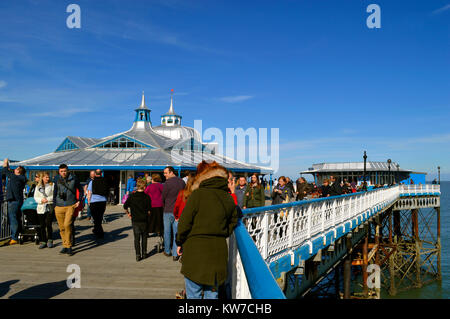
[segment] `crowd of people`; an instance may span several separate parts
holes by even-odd
[[[160,238],[159,248],[164,255],[182,263],[181,272],[185,278],[185,290],[187,298],[217,298],[219,288],[227,280],[227,265],[228,251],[226,239],[232,232],[242,214],[241,210],[264,206],[268,203],[275,205],[314,198],[335,196],[360,191],[362,186],[357,186],[355,182],[341,181],[334,176],[324,180],[321,186],[308,182],[302,176],[294,183],[289,177],[281,176],[270,185],[274,187],[271,193],[266,193],[267,182],[254,173],[248,180],[247,176],[236,176],[216,162],[208,163],[204,161],[197,166],[196,171],[186,172],[183,178],[179,177],[172,166],[166,167],[163,172],[164,178],[158,173],[149,174],[137,179],[130,175],[127,182],[125,195],[122,201],[125,214],[130,218],[134,237],[134,247],[137,262],[149,257],[147,242],[149,235],[154,234]],[[39,222],[39,249],[54,247],[52,224],[55,216],[62,244],[61,254],[72,256],[75,242],[74,222],[86,202],[87,206],[87,215],[93,222],[93,233],[97,241],[103,239],[104,231],[102,226],[108,198],[109,187],[100,169],[92,171],[83,188],[76,175],[69,171],[67,165],[60,164],[57,175],[52,181],[48,172],[37,173],[34,182],[28,183],[30,187],[27,197],[33,197],[37,205],[36,211]],[[6,196],[11,233],[10,246],[18,243],[18,235],[21,231],[21,208],[24,202],[24,189],[27,184],[25,169],[20,166],[13,170],[9,169],[9,161],[5,159],[1,173],[9,179]]]

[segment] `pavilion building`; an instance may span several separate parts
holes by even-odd
[[[401,168],[399,164],[394,162],[390,163],[384,162],[368,161],[366,164],[366,180],[369,185],[382,185],[394,183],[400,184],[398,183],[410,184],[412,179],[413,183],[418,184],[420,183],[425,184],[425,177],[426,173],[416,172]],[[364,171],[364,162],[346,162],[344,163],[323,163],[313,164],[312,167],[305,171],[300,172],[301,175],[306,174],[311,174],[313,177],[316,184],[321,185],[324,179],[328,179],[332,176],[339,177],[342,182],[345,178],[349,182],[361,183],[363,181]]]
[[[29,178],[34,178],[34,174],[38,171],[48,171],[52,176],[56,175],[60,164],[65,163],[83,182],[88,179],[89,171],[99,168],[103,170],[105,176],[110,182],[119,199],[125,192],[128,176],[136,177],[145,173],[162,172],[166,166],[173,166],[180,177],[184,171],[194,171],[201,160],[216,161],[234,173],[246,176],[253,173],[264,174],[272,174],[272,169],[249,164],[231,159],[215,152],[214,146],[203,142],[200,133],[193,128],[180,125],[182,117],[175,113],[173,105],[173,95],[172,93],[169,111],[161,117],[161,124],[153,128],[150,115],[151,111],[145,104],[145,97],[143,92],[141,104],[135,111],[135,118],[132,126],[129,130],[101,138],[90,138],[74,136],[67,136],[54,152],[15,163],[10,167],[25,166]]]

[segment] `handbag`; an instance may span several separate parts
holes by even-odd
[[[129,196],[128,194],[124,194],[123,198],[122,199],[122,204],[126,204],[125,203],[127,200]]]

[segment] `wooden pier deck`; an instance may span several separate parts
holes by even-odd
[[[131,220],[123,214],[121,206],[107,207],[106,219],[107,223],[102,225],[105,231],[105,238],[97,243],[92,232],[92,224],[86,219],[76,220],[76,243],[73,256],[62,255],[58,254],[62,247],[57,224],[53,223],[55,248],[40,249],[32,242],[27,242],[23,245],[4,246],[0,248],[0,298],[33,298],[94,299],[98,298],[131,299],[153,298],[174,299],[177,291],[181,291],[184,287],[184,280],[180,272],[181,264],[157,252],[154,248],[158,240],[155,236],[148,239],[148,250],[153,255],[137,263],[135,257]],[[67,288],[66,281],[70,274],[67,270],[69,264],[78,264],[81,271],[81,288]]]

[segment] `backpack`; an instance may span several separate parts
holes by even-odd
[[[105,179],[102,177],[95,177],[93,181],[92,182],[92,194],[100,195],[106,197],[109,195],[109,191],[108,186]]]

